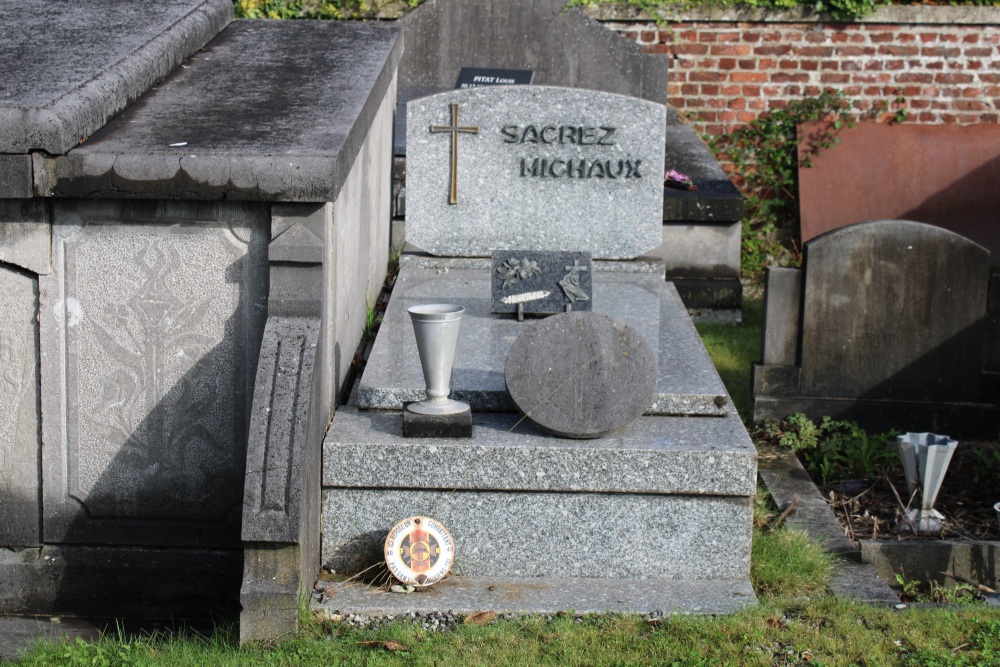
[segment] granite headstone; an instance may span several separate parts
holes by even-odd
[[[606,315],[595,313],[562,313],[533,324],[512,343],[505,362],[505,377],[508,391],[520,410],[545,430],[562,436],[576,438],[593,438],[608,434],[638,418],[653,401],[657,370],[656,361],[649,346],[636,330]]]
[[[662,182],[665,106],[644,100],[595,91],[535,86],[505,86],[451,91],[409,102],[407,109],[408,136],[407,171],[407,241],[435,255],[485,257],[500,249],[521,248],[556,251],[588,251],[594,259],[632,259],[656,247],[661,241],[663,198]]]

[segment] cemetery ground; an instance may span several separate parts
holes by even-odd
[[[111,629],[95,641],[41,642],[19,660],[18,665],[185,665],[391,664],[424,665],[536,664],[609,665],[644,664],[689,665],[985,665],[1000,664],[1000,610],[971,602],[972,596],[949,596],[949,605],[911,604],[902,609],[834,597],[826,589],[836,561],[802,534],[785,529],[783,518],[761,488],[756,502],[751,578],[761,605],[726,616],[690,616],[578,615],[570,612],[553,616],[497,617],[488,611],[463,618],[444,614],[387,619],[345,618],[331,619],[309,613],[303,603],[300,633],[277,642],[240,646],[235,622],[222,617],[210,634],[197,631],[134,633]],[[701,324],[698,330],[740,412],[745,416],[749,407],[748,373],[760,342],[761,302],[747,299],[742,324]],[[767,434],[757,431],[762,456],[768,456]],[[909,593],[918,593],[908,582]]]

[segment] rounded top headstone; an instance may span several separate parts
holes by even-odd
[[[594,438],[608,434],[638,418],[652,404],[656,383],[656,360],[648,344],[634,329],[607,315],[587,312],[571,312],[553,316],[532,324],[512,344],[505,361],[505,378],[508,391],[518,408],[543,429],[561,436],[575,438]]]

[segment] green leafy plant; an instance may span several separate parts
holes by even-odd
[[[817,475],[823,485],[843,478],[873,478],[878,472],[880,467],[899,463],[896,451],[885,444],[895,435],[891,432],[880,434],[870,434],[854,422],[823,417],[814,421],[799,412],[782,420],[772,420],[766,425],[765,433],[772,441],[797,453],[807,469]]]
[[[982,596],[976,588],[968,583],[960,582],[956,583],[954,587],[947,587],[935,581],[924,582],[913,579],[909,579],[902,573],[895,573],[894,577],[900,589],[900,596],[903,601],[910,602],[946,604],[981,604],[983,600]]]
[[[364,326],[362,336],[362,340],[373,340],[377,330],[382,321],[382,317],[377,313],[377,304],[366,298],[366,302]]]
[[[784,108],[773,110],[729,133],[716,137],[706,136],[705,140],[718,158],[728,160],[742,177],[745,199],[742,244],[742,268],[744,277],[759,281],[765,266],[776,263],[782,265],[797,264],[799,259],[798,171],[800,166],[809,167],[821,152],[837,143],[840,129],[855,125],[851,101],[838,91],[825,91],[819,95],[789,102]],[[803,142],[804,150],[799,150],[798,127],[803,124],[823,120],[830,122],[815,129]]]

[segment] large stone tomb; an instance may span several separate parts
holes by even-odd
[[[402,41],[397,26],[373,23],[233,21],[230,0],[167,0],[142,9],[110,0],[81,4],[0,0],[0,58],[8,68],[0,98],[0,376],[0,614],[176,617],[240,611],[242,639],[268,639],[296,630],[300,591],[311,586],[319,566],[320,449],[364,326],[365,304],[377,296],[388,258],[392,115]]]
[[[521,326],[511,315],[490,314],[489,262],[471,269],[468,260],[405,258],[392,298],[355,401],[339,410],[323,446],[323,564],[339,572],[358,571],[377,562],[388,529],[401,518],[420,514],[437,518],[447,526],[456,543],[456,575],[418,596],[400,596],[355,584],[341,585],[324,606],[330,612],[395,613],[402,609],[537,611],[727,612],[755,602],[749,579],[752,499],[756,483],[756,453],[673,287],[637,263],[637,272],[621,272],[626,263],[595,264],[594,310],[610,314],[643,334],[657,358],[658,375],[655,411],[606,436],[585,441],[548,435],[513,411],[503,389],[503,361]],[[456,394],[474,404],[473,438],[465,440],[403,438],[398,406],[423,386],[414,371],[415,343],[404,318],[406,305],[430,300],[457,303],[466,307],[454,369]]]

